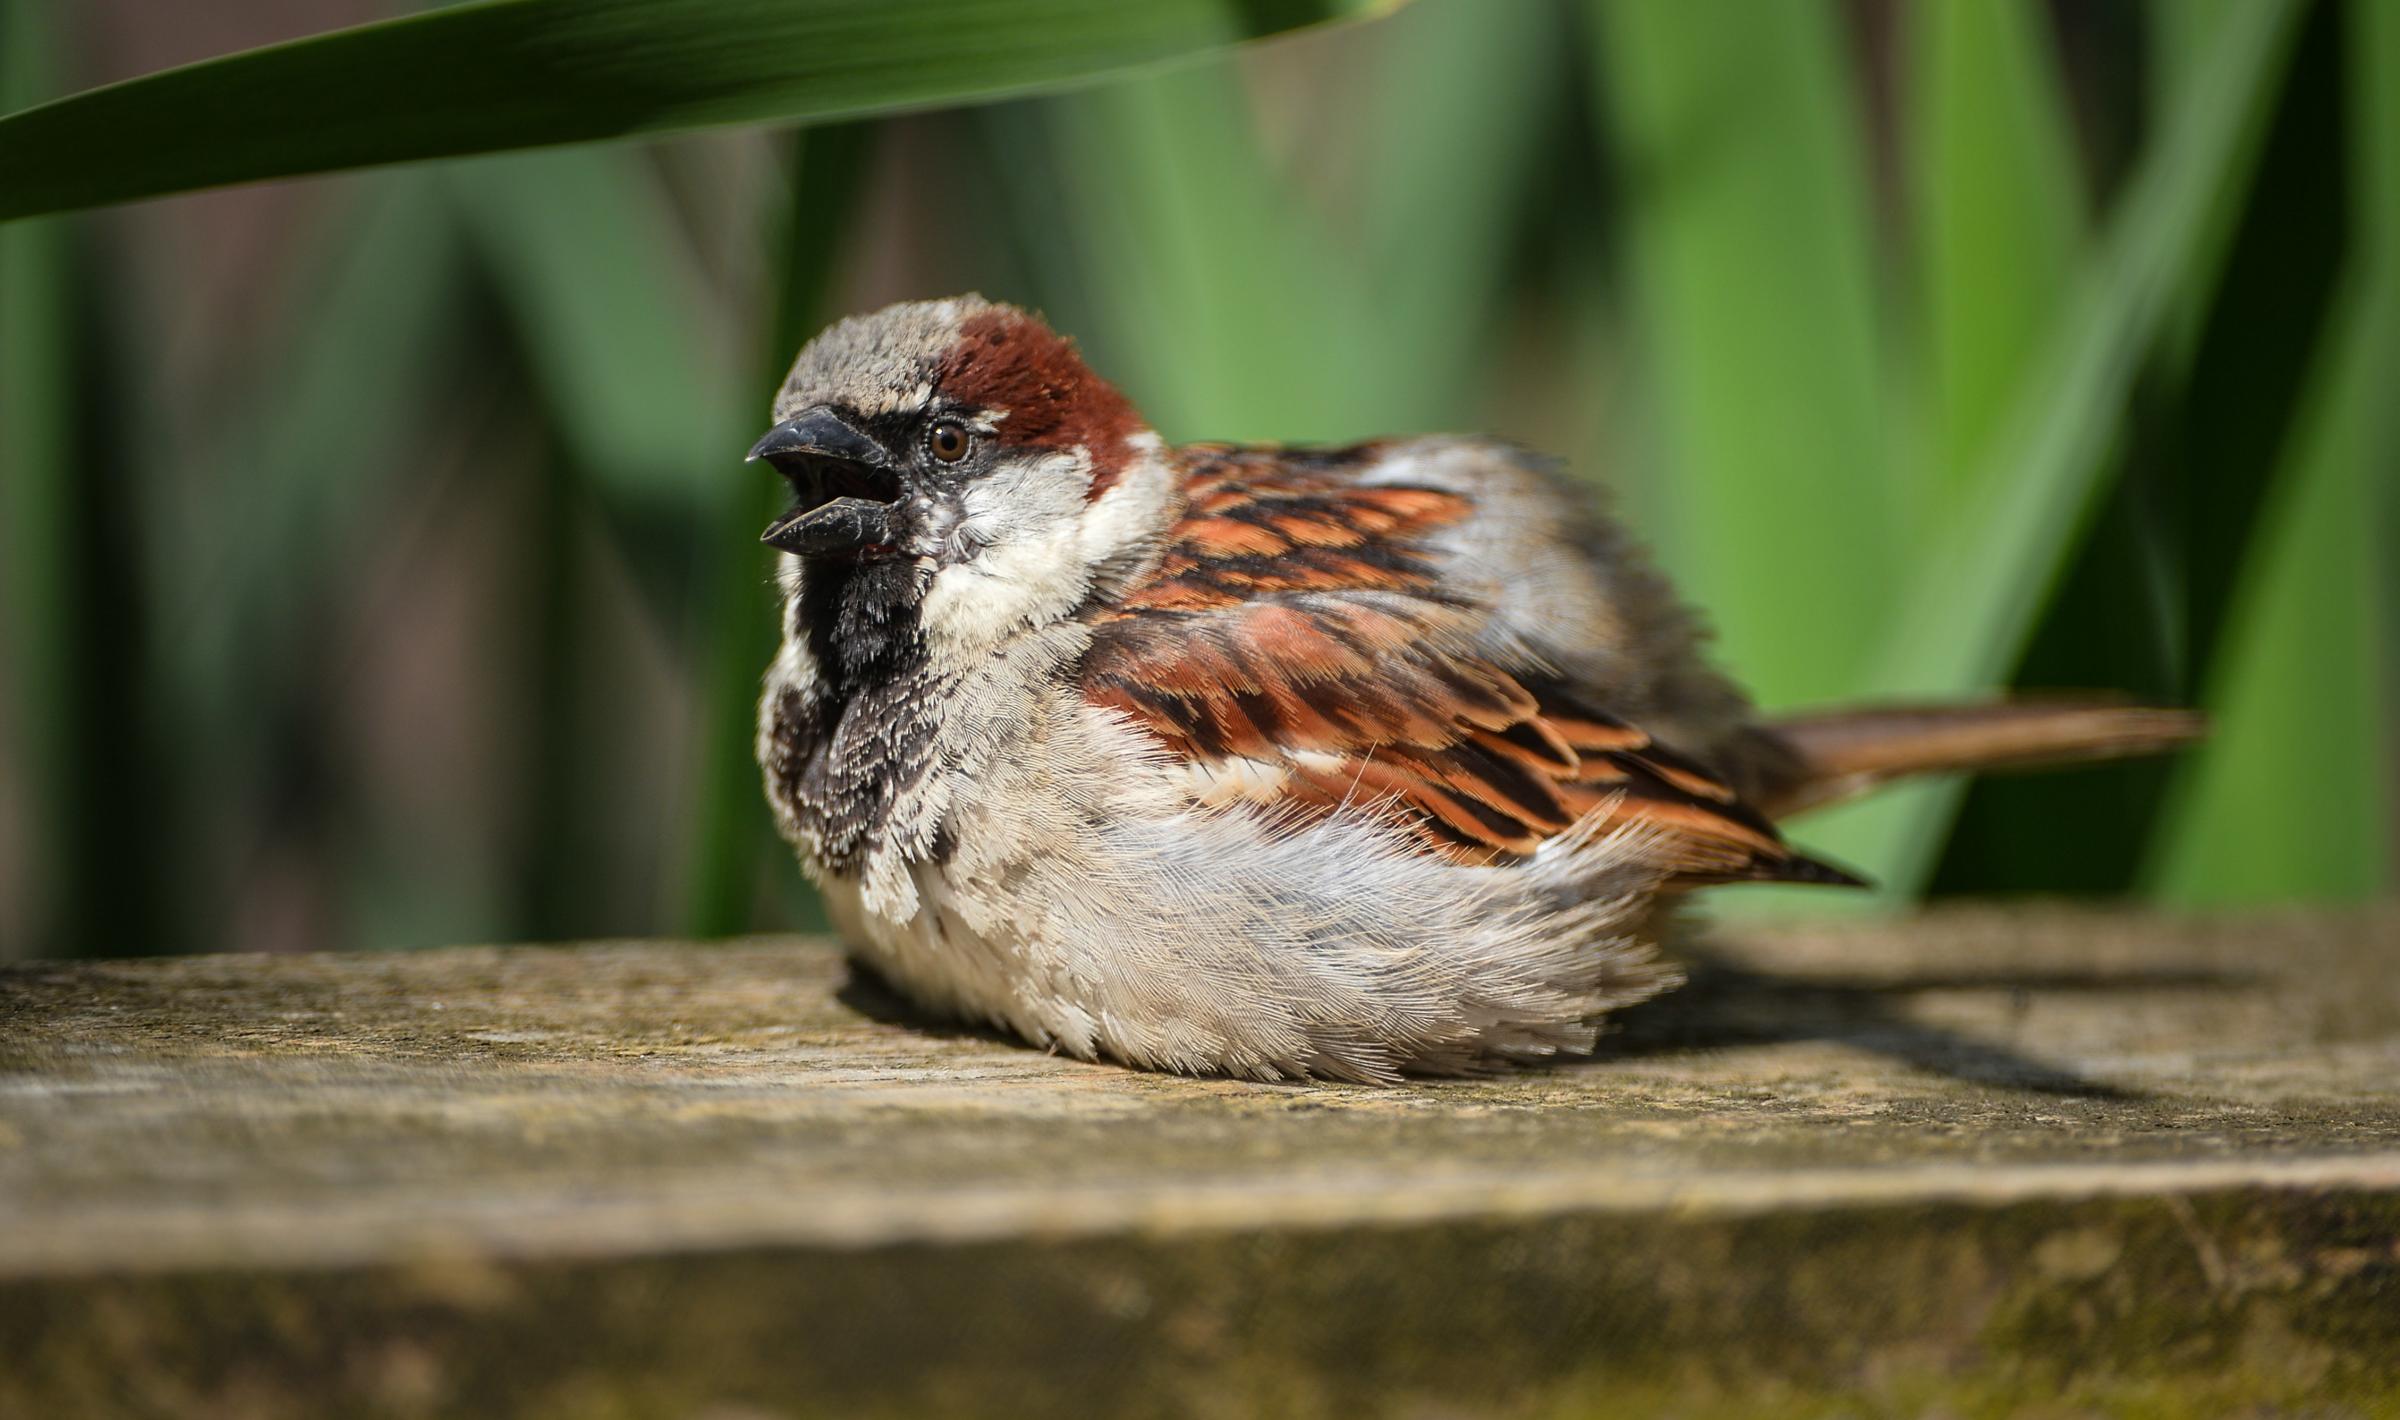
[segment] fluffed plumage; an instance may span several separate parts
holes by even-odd
[[[1845,712],[1771,725],[1702,658],[1694,620],[1622,529],[1589,513],[1543,461],[1490,440],[1419,437],[1324,450],[1165,445],[1065,341],[1022,311],[966,298],[898,307],[836,325],[801,353],[756,451],[793,482],[796,508],[766,535],[787,553],[785,635],[762,701],[759,753],[777,818],[855,949],[895,986],[936,1009],[991,1022],[1073,1054],[1176,1070],[1368,1080],[1469,1070],[1589,1048],[1604,1014],[1675,983],[1649,938],[1661,901],[1702,883],[1858,880],[1787,845],[1771,819],[1910,772],[2160,749],[2196,733],[2190,716],[2089,703]]]

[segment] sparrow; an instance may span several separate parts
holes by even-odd
[[[2193,715],[2096,701],[1859,709],[1768,719],[1705,657],[1701,624],[1623,527],[1594,511],[1551,462],[1488,438],[1410,436],[1329,448],[1168,445],[1068,341],[1027,311],[970,296],[897,305],[833,324],[799,352],[751,456],[789,482],[792,506],[762,537],[779,552],[782,641],[764,679],[756,748],[774,818],[858,959],[917,1004],[1075,1056],[1175,1072],[1367,1082],[1474,1072],[1590,1051],[1608,1014],[1678,984],[1657,946],[1660,923],[1691,888],[1732,882],[1859,883],[1853,873],[1788,845],[1776,821],[1909,774],[2156,751],[2196,735]]]

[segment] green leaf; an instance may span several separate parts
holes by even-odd
[[[709,604],[723,563],[743,565],[754,587],[765,582],[765,557],[750,534],[721,547],[708,544],[761,479],[740,464],[756,421],[742,410],[746,382],[731,360],[714,358],[698,274],[651,166],[629,152],[585,151],[508,156],[458,165],[442,174],[463,224],[488,268],[544,408],[550,441],[534,522],[520,537],[516,557],[536,624],[521,694],[529,745],[520,932],[551,937],[599,928],[587,915],[590,823],[612,817],[626,776],[604,772],[618,728],[594,702],[591,680],[602,668],[578,653],[590,639],[590,524],[596,514],[647,592],[646,609],[705,646],[723,609]]]
[[[380,164],[743,123],[885,113],[1059,87],[1293,28],[1389,7],[1389,0],[890,0],[487,0],[225,57],[94,90],[0,119],[0,220],[227,184]]]
[[[2398,878],[2392,794],[2400,748],[2392,729],[2400,702],[2400,611],[2389,548],[2400,529],[2400,415],[2387,394],[2400,380],[2400,11],[2380,0],[2357,0],[2345,9],[2355,232],[2337,327],[2313,370],[2311,407],[2284,458],[2261,540],[2231,613],[2228,644],[2207,698],[2219,730],[2179,782],[2173,833],[2149,866],[2153,887],[2171,902],[2206,905],[2315,898],[2368,899],[2388,894]]]
[[[2209,274],[2178,292],[2111,461],[2109,485],[2011,679],[2025,687],[2105,687],[2157,703],[2196,704],[2213,681],[2230,598],[2264,544],[2258,533],[2310,395],[2307,386],[2333,329],[2350,232],[2341,26],[2334,6],[2319,4],[2306,11],[2230,242],[2201,264]],[[2134,888],[2153,849],[2178,761],[2172,758],[2093,767],[2070,774],[1983,779],[1972,785],[1937,879],[1938,890],[1997,891],[2036,885],[2059,891],[2118,893]],[[2203,315],[2187,343],[2176,315],[2188,305]]]
[[[2400,9],[2379,0],[2352,0],[2346,10],[2345,43],[2351,62],[2348,87],[2354,135],[2351,163],[2358,199],[2356,215],[2359,259],[2378,284],[2371,291],[2385,303],[2400,299]],[[2393,437],[2400,432],[2400,404],[2383,400],[2371,452],[2391,454]],[[2389,342],[2400,339],[2400,323],[2383,325],[2386,355],[2392,353]],[[2400,491],[2400,481],[2385,481],[2386,492]]]
[[[1369,351],[1376,363],[1355,376],[1375,382],[1362,434],[1464,429],[1475,417],[1492,362],[1492,326],[1546,145],[1568,116],[1561,16],[1549,5],[1478,0],[1418,0],[1380,29],[1374,88],[1366,105],[1360,230],[1345,257],[1372,274],[1374,299],[1361,303],[1376,332]]]
[[[731,502],[756,483],[740,467],[741,455],[755,435],[740,363],[711,340],[702,279],[651,166],[631,152],[589,150],[506,156],[455,165],[439,175],[461,223],[488,270],[547,416],[545,425],[578,490],[613,535],[651,610],[671,620],[692,608],[696,575],[720,550],[695,545]]]
[[[2171,903],[2202,905],[2288,900],[2370,900],[2393,884],[2389,659],[2393,633],[2377,584],[2379,506],[2396,451],[2383,410],[2400,373],[2400,350],[2390,333],[2400,327],[2399,287],[2377,272],[2357,286],[2314,380],[2317,398],[2276,482],[2279,490],[2231,617],[2226,650],[2207,701],[2218,726],[2179,786],[2166,844],[2149,869],[2154,890]]]
[[[1340,156],[1353,138],[1366,156],[1355,174],[1335,172],[1303,185],[1264,152],[1244,77],[1224,63],[1116,85],[988,118],[1010,180],[1002,194],[1033,264],[1040,305],[1078,336],[1171,439],[1344,439],[1460,427],[1473,418],[1495,294],[1562,76],[1553,56],[1557,17],[1541,6],[1447,1],[1417,5],[1378,34],[1381,61],[1346,133],[1328,135],[1321,146]],[[1360,190],[1358,202],[1313,202],[1325,187]]]
[[[1913,112],[1911,170],[1937,464],[1954,490],[1978,465],[2078,270],[2083,228],[2081,181],[2043,10],[2013,0],[1948,0],[1904,12],[1914,43],[1908,72]]]
[[[1243,90],[1229,67],[1215,64],[1106,88],[995,116],[992,132],[1012,174],[1023,168],[1049,176],[1052,191],[1011,183],[1012,219],[1028,241],[1044,308],[1086,343],[1096,365],[1121,384],[1168,439],[1339,440],[1375,431],[1365,389],[1373,383],[1370,342],[1364,337],[1362,274],[1337,262],[1322,223],[1286,192],[1261,155]]]
[[[0,918],[0,927],[15,925],[27,940],[0,940],[0,958],[29,954],[49,936],[56,917],[66,908],[64,886],[79,877],[74,857],[72,755],[78,634],[74,568],[75,522],[71,311],[67,297],[69,234],[64,223],[50,222],[0,229],[0,595],[12,692],[8,722],[14,741],[7,758],[20,774],[9,796],[28,827],[27,897]],[[47,4],[19,2],[0,9],[0,102],[25,102],[46,90],[52,45]]]
[[[690,262],[675,260],[681,244],[652,173],[631,154],[594,151],[494,158],[457,166],[443,175],[510,316],[567,452],[583,476],[597,480],[601,494],[624,510],[691,513],[720,499],[741,451],[725,444],[739,432],[739,381],[728,361],[713,359],[696,312],[699,279]]]
[[[157,697],[146,591],[155,571],[140,560],[139,441],[126,431],[152,429],[143,391],[121,380],[135,323],[117,308],[125,293],[103,267],[101,245],[83,223],[52,222],[0,231],[0,564],[12,672],[10,718],[21,737],[11,764],[25,779],[24,820],[30,851],[26,933],[41,954],[95,956],[171,952],[188,945],[192,929],[182,901],[188,858],[178,850],[184,776],[160,748],[169,720]],[[61,14],[44,0],[20,0],[0,9],[0,99],[28,97],[49,85],[63,56]]]
[[[1597,0],[1600,70],[1627,207],[1635,320],[1658,445],[1642,458],[1644,530],[1690,596],[1718,625],[1724,662],[1768,703],[1814,702],[1852,690],[1877,631],[1888,623],[1905,519],[1886,440],[1860,122],[1842,57],[1837,6],[1812,0],[1756,5],[1675,0]]]
[[[2179,782],[2174,832],[2149,866],[2153,888],[2172,902],[2207,905],[2312,898],[2369,899],[2388,895],[2400,877],[2393,795],[2400,782],[2400,743],[2392,730],[2400,707],[2400,567],[2391,554],[2400,525],[2400,409],[2388,396],[2400,379],[2400,10],[2380,0],[2355,0],[2344,9],[2354,232],[2336,329],[2312,371],[2311,403],[2277,478],[2278,499],[2265,516],[2264,552],[2246,569],[2209,699],[2219,732]]]
[[[1991,451],[1989,466],[1971,477],[1972,497],[1925,546],[1898,598],[1903,619],[1862,682],[1868,695],[1945,697],[1980,692],[2003,683],[2104,485],[2109,458],[2142,363],[2168,330],[2175,296],[2194,279],[2217,215],[2245,191],[2300,9],[2288,0],[2255,0],[2229,15],[2205,64],[2141,166]],[[1962,786],[1944,783],[1912,786],[1809,824],[1806,839],[1878,875],[1888,900],[1912,894],[1928,871]]]
[[[2229,16],[2247,0],[2151,0],[2143,15],[2151,36],[2148,52],[2150,60],[2148,104],[2153,124],[2172,122],[2178,104],[2186,101],[2186,92],[2205,72],[2207,59]]]
[[[2170,123],[2189,88],[2205,74],[2206,61],[2227,17],[2243,4],[2245,0],[2150,0],[2143,13],[2148,35],[2146,108],[2149,126],[2161,129]],[[2170,370],[2187,365],[2195,350],[2213,284],[2203,276],[2178,293],[2169,331],[2162,337]],[[2237,212],[2225,212],[2222,231],[2212,231],[2203,240],[2204,255],[2197,270],[2212,271]]]
[[[341,633],[358,570],[391,547],[395,494],[423,479],[423,454],[443,436],[451,344],[461,333],[462,264],[454,226],[422,174],[356,184],[300,251],[287,328],[276,332],[171,469],[144,488],[155,623],[163,629],[152,652],[161,703],[172,707],[177,769],[196,811],[180,853],[205,891],[185,913],[198,947],[228,950],[238,884],[273,854],[299,854],[328,871],[356,842],[341,775],[321,775],[326,705],[356,668],[357,650]],[[412,863],[412,903],[434,926],[426,941],[458,929],[450,881],[420,858]],[[345,901],[342,946],[363,926]]]
[[[440,407],[441,356],[460,332],[462,262],[455,226],[423,175],[406,175],[361,186],[356,204],[327,226],[325,269],[302,282],[304,318],[241,392],[203,456],[211,471],[197,483],[240,492],[196,502],[162,527],[154,555],[167,559],[175,600],[157,612],[171,632],[162,649],[179,702],[207,741],[241,746],[218,756],[225,770],[258,774],[253,756],[276,731],[277,709],[314,670],[305,640],[323,606],[313,591],[352,566],[390,480],[403,472]]]
[[[2400,367],[2400,292],[2400,9],[2378,0],[2352,0],[2346,11],[2355,63],[2350,77],[2357,136],[2353,157],[2361,191],[2359,220],[2365,252],[2379,274],[2386,388]],[[2382,470],[2379,496],[2366,514],[2377,531],[2380,583],[2378,599],[2386,632],[2380,651],[2384,705],[2400,709],[2400,650],[2395,650],[2391,635],[2400,629],[2400,479],[2389,475],[2400,463],[2400,403],[2385,399],[2367,438],[2368,468]],[[2400,730],[2389,712],[2382,718],[2379,741],[2385,763],[2400,762]],[[2385,776],[2387,823],[2400,822],[2400,773]]]
[[[765,807],[754,749],[761,679],[777,643],[777,601],[771,581],[771,557],[755,540],[789,495],[777,480],[734,468],[735,491],[706,526],[701,617],[701,740],[696,757],[690,843],[683,870],[683,931],[696,937],[719,937],[751,928],[760,866],[766,862],[788,883],[804,883],[781,844]],[[800,344],[826,319],[844,217],[853,210],[872,148],[863,125],[828,125],[804,131],[788,141],[789,183],[771,218],[770,242],[779,288],[760,359],[755,425],[764,429],[769,401]],[[812,903],[806,917],[774,924],[785,931],[823,926],[822,907]]]

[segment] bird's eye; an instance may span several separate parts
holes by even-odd
[[[972,440],[969,432],[964,425],[955,420],[945,419],[933,424],[927,434],[927,448],[934,458],[942,463],[955,464],[964,459],[970,450]]]

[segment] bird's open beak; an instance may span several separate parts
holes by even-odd
[[[812,408],[772,428],[749,452],[748,461],[766,460],[793,487],[794,509],[766,530],[761,540],[769,545],[804,557],[851,555],[891,547],[899,541],[894,514],[901,494],[900,477],[887,450],[830,408]]]

